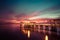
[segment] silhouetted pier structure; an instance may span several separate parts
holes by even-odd
[[[26,30],[35,31],[42,32],[40,31],[45,32],[52,33],[50,32],[57,33],[59,36],[60,32],[60,24],[58,23],[54,20],[50,21],[52,20],[48,20],[51,22],[47,23],[37,23],[33,22],[27,23],[21,22],[20,25],[20,29],[22,30]]]

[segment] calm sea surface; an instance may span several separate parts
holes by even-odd
[[[35,31],[25,30],[27,31],[21,30],[20,29],[20,24],[0,24],[0,40],[60,40],[60,35],[58,35],[55,33],[51,32],[51,34],[50,34],[46,32],[40,31],[42,32]]]

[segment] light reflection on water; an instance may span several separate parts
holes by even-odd
[[[48,35],[46,35],[45,38],[45,40],[48,40]]]
[[[30,31],[28,29],[28,38],[30,38]]]
[[[29,30],[22,30],[24,34],[27,34],[27,37],[30,38],[30,35],[31,31]]]
[[[31,32],[30,30],[23,30],[24,33],[27,34],[27,37],[30,38]],[[45,35],[45,39],[43,40],[48,40],[48,35]]]

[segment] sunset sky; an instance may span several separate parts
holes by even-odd
[[[32,20],[32,19],[45,18],[60,18],[60,1],[58,0],[0,0],[0,21],[9,21],[7,22],[12,21],[14,21],[14,23],[17,19],[18,21],[23,19],[25,20],[26,19]]]

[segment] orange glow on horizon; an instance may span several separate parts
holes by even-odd
[[[30,20],[26,19],[22,19],[20,20],[6,20],[6,22],[17,23],[23,22],[26,23],[34,22],[37,23],[42,23],[49,22],[49,20],[45,19],[40,19]]]

